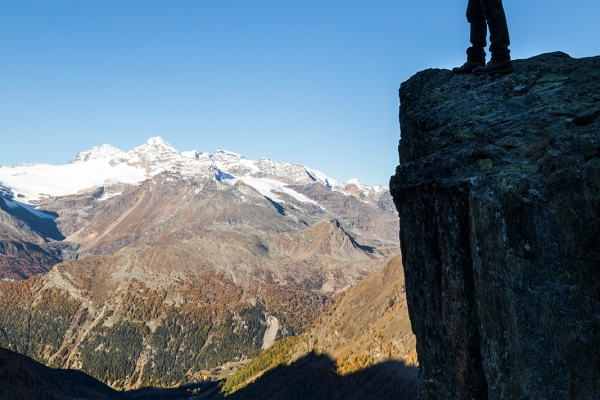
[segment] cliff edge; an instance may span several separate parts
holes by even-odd
[[[498,78],[454,75],[446,70],[426,70],[415,75],[400,87],[400,164],[389,184],[400,218],[400,235],[410,319],[417,339],[421,399],[600,399],[600,57],[575,59],[558,52],[514,61],[516,72]]]

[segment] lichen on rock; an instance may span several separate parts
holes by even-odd
[[[416,336],[420,370],[420,399],[595,399],[600,397],[600,186],[600,57],[575,59],[558,52],[514,61],[515,72],[501,77],[454,75],[447,70],[431,69],[418,73],[400,87],[400,163],[389,185],[400,216],[400,234],[411,323]]]

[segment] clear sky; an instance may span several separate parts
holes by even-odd
[[[13,165],[23,162],[67,163],[78,152],[106,142],[126,151],[145,142],[148,137],[160,135],[180,151],[196,149],[210,153],[221,147],[253,159],[263,156],[279,161],[295,162],[317,169],[342,182],[354,177],[369,185],[386,185],[398,162],[397,147],[399,136],[397,90],[401,82],[426,67],[449,68],[463,63],[468,42],[468,25],[465,19],[466,0],[361,0],[206,0],[182,1],[118,0],[26,1],[0,0],[0,164]],[[558,49],[576,57],[600,55],[600,0],[505,0],[514,58],[524,58]]]

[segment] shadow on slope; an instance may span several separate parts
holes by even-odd
[[[62,249],[69,247],[61,242],[65,238],[59,230],[55,221],[59,214],[37,210],[34,206],[20,203],[2,196],[3,191],[0,186],[0,280],[20,280],[25,279],[33,275],[47,272],[54,265],[63,260]]]
[[[48,400],[81,399],[107,400],[120,399],[126,399],[127,397],[105,385],[99,381],[80,371],[55,369],[49,368],[28,357],[0,347],[0,400]]]
[[[126,392],[118,392],[80,371],[55,369],[47,367],[30,358],[0,347],[0,400],[61,400],[65,399],[124,400],[130,399],[143,400],[168,400],[183,399],[210,400],[280,400],[360,400],[364,399],[381,400],[415,400],[417,396],[417,367],[406,366],[403,362],[393,361],[381,363],[351,374],[341,376],[335,372],[335,362],[328,357],[311,353],[288,366],[280,366],[267,372],[255,381],[234,393],[227,396],[219,392],[220,386],[214,381],[167,389],[147,388]]]
[[[215,381],[208,381],[199,383],[182,386],[175,388],[144,388],[126,392],[127,399],[142,400],[173,400],[208,399],[217,399],[221,398],[219,394],[219,382]]]
[[[27,207],[34,208],[33,206],[25,205],[13,202],[13,204],[18,204],[18,206],[9,207],[0,195],[0,209],[16,219],[15,224],[24,224],[30,230],[46,240],[51,239],[59,241],[65,239],[65,237],[58,228],[55,220],[58,216],[58,214],[54,212],[42,211],[36,211],[40,214],[46,214],[50,218],[43,218],[24,208]]]
[[[129,398],[141,400],[173,400],[177,399],[212,400],[390,400],[417,400],[417,367],[407,366],[402,362],[394,361],[383,362],[351,374],[339,375],[335,370],[335,362],[328,357],[311,353],[288,366],[280,366],[267,372],[247,386],[227,396],[219,392],[219,388],[212,382],[169,389],[148,388],[127,392]]]
[[[335,362],[327,356],[310,353],[288,366],[280,366],[267,372],[248,386],[226,397],[227,400],[241,400],[284,399],[288,400],[301,399],[322,400],[362,399],[383,400],[387,399],[406,400],[412,400],[417,398],[417,367],[407,366],[402,362],[392,361],[380,363],[354,373],[340,376],[335,370]]]

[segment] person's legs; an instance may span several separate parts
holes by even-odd
[[[490,33],[490,53],[491,51],[493,61],[510,61],[510,51],[508,48],[510,44],[510,40],[509,35],[506,18],[502,2],[502,0],[472,0],[475,1],[480,1],[482,12],[485,16]]]
[[[468,0],[467,13],[467,19],[470,24],[470,39],[472,46],[467,49],[467,61],[463,66],[452,69],[452,72],[458,74],[472,73],[476,75],[489,74],[504,74],[512,72],[514,69],[510,61],[510,50],[508,49],[510,42],[506,18],[501,0]],[[490,63],[485,66],[485,51],[488,26],[490,33],[490,51],[492,55]]]
[[[492,55],[491,60],[486,66],[476,67],[471,72],[476,75],[493,74],[506,74],[514,71],[510,58],[510,50],[508,49],[510,42],[506,18],[501,0],[479,0],[481,3],[482,11],[485,16],[490,33],[490,51]]]
[[[466,14],[467,20],[470,24],[470,39],[472,46],[467,49],[467,62],[460,67],[453,68],[452,72],[456,74],[468,74],[478,67],[485,66],[486,53],[485,53],[487,30],[487,26],[484,14],[482,9],[481,0],[468,0],[467,10]]]
[[[473,62],[478,62],[485,63],[486,52],[485,54],[487,31],[487,27],[486,18],[482,6],[482,2],[487,0],[468,0],[467,12],[466,13],[467,20],[470,25],[470,41],[472,46],[467,49],[467,60]]]

